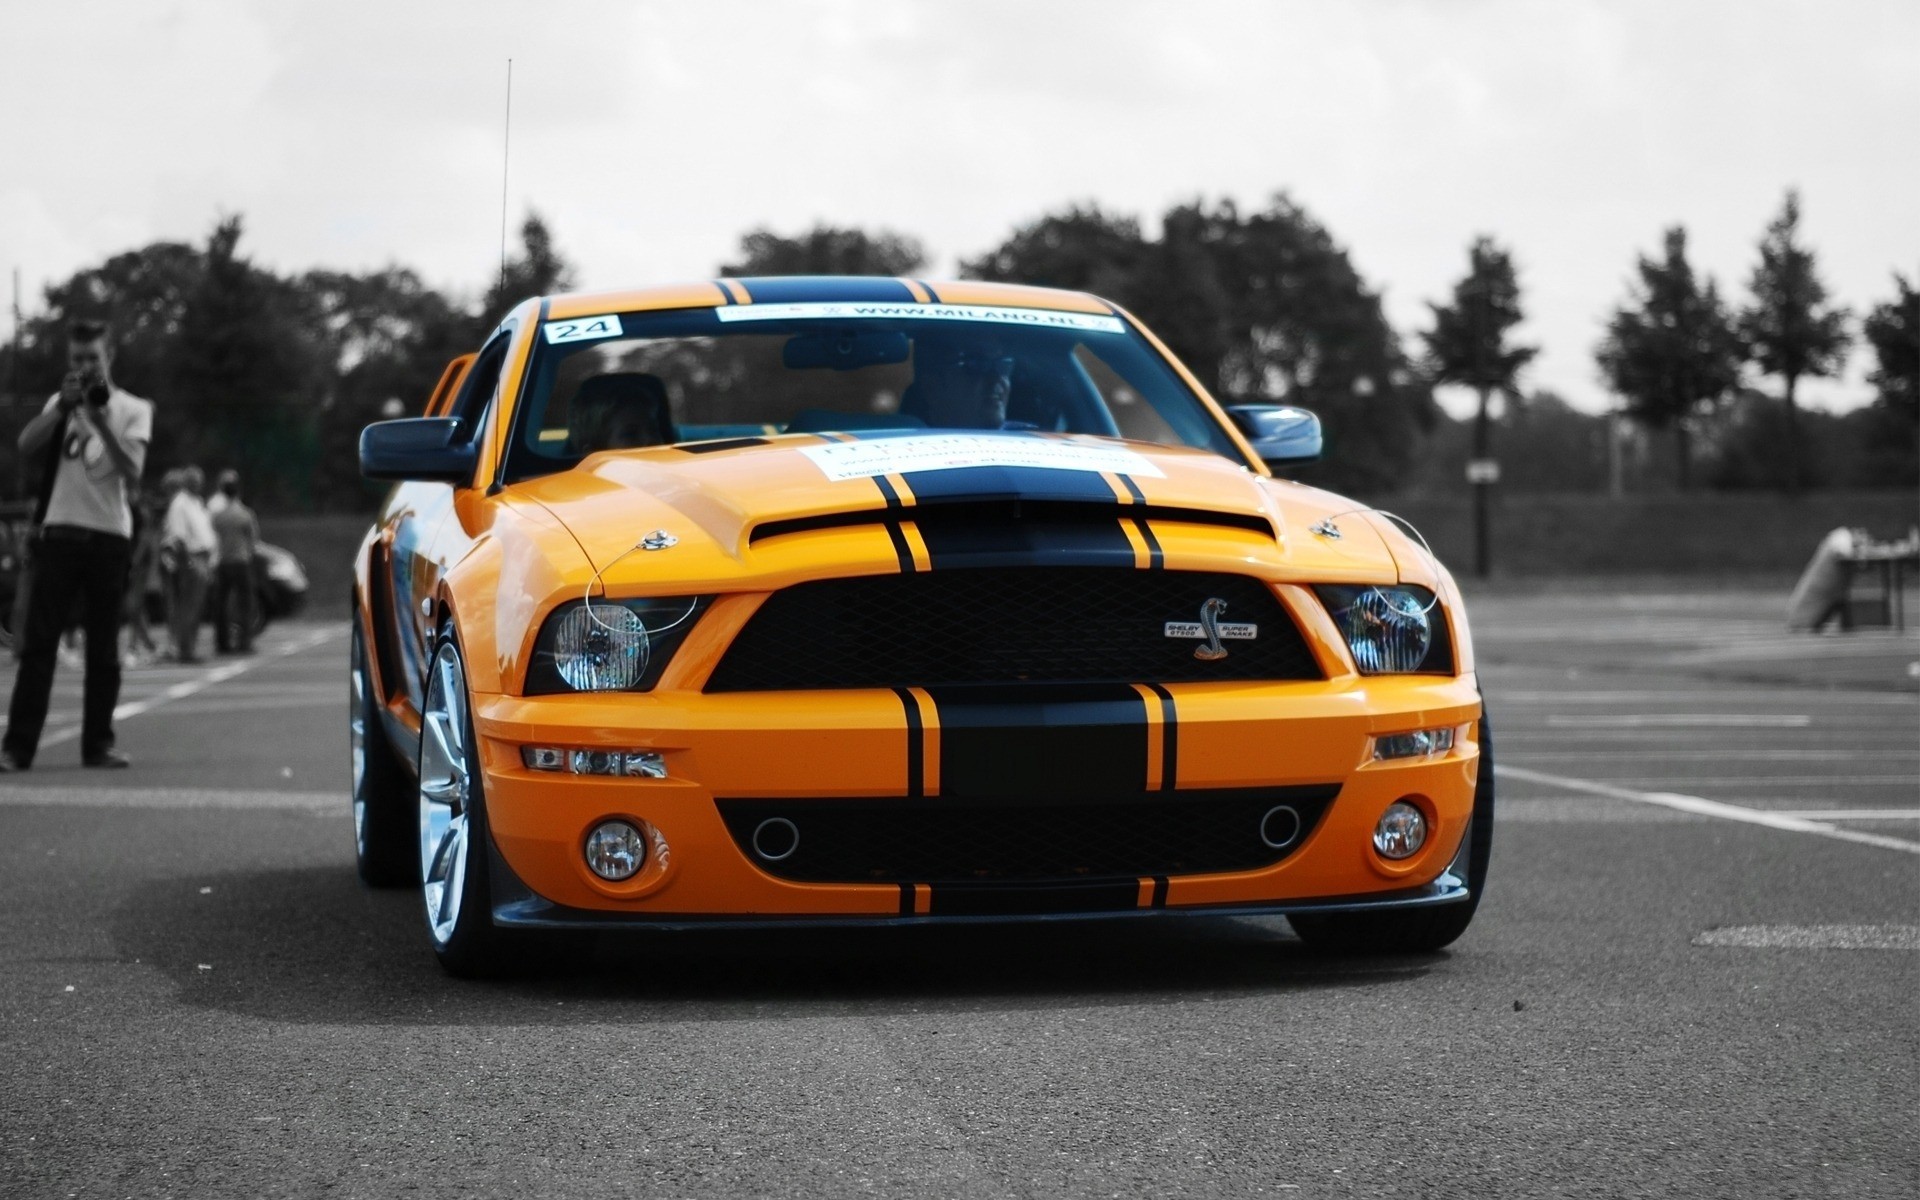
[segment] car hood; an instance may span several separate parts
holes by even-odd
[[[753,575],[756,552],[785,533],[938,515],[962,519],[969,505],[986,520],[1003,519],[1013,505],[1073,512],[1101,520],[1138,515],[1204,537],[1208,526],[1231,531],[1248,568],[1362,581],[1394,579],[1394,559],[1373,524],[1356,516],[1367,508],[1336,495],[1287,481],[1266,479],[1212,452],[1077,435],[930,433],[838,439],[802,434],[599,453],[570,470],[515,485],[514,492],[543,506],[571,532],[597,571],[607,571],[619,559],[627,564],[606,580],[652,574],[666,561],[632,553],[647,535],[659,529],[675,538],[674,576],[724,578]],[[1339,536],[1312,533],[1311,526],[1335,518]]]

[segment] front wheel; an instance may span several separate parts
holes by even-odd
[[[1451,944],[1464,933],[1472,921],[1484,891],[1493,836],[1495,790],[1493,744],[1490,728],[1484,709],[1479,724],[1480,761],[1468,839],[1467,883],[1470,895],[1465,900],[1432,908],[1397,911],[1304,914],[1289,917],[1289,922],[1300,937],[1315,949],[1347,954],[1386,954],[1434,952]]]
[[[503,939],[492,921],[483,785],[461,655],[451,629],[441,633],[430,671],[422,724],[418,788],[418,846],[424,910],[431,944],[442,966],[455,975],[478,976],[503,972]]]

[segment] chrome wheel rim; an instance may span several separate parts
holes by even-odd
[[[367,684],[363,650],[359,634],[356,629],[350,660],[350,707],[349,720],[351,775],[351,794],[356,843],[364,849],[365,843],[366,802],[364,792],[366,768],[366,714],[365,701]]]
[[[464,672],[457,653],[449,643],[438,650],[431,669],[422,725],[419,791],[420,840],[424,905],[434,943],[444,946],[458,924],[469,854],[469,815],[471,740],[466,718]]]

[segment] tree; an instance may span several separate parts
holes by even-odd
[[[556,249],[551,232],[538,214],[530,211],[521,228],[522,253],[506,260],[496,281],[485,293],[475,343],[489,331],[519,302],[529,297],[565,291],[573,286],[573,267]]]
[[[762,227],[742,236],[739,262],[722,266],[721,275],[731,277],[817,275],[856,275],[897,276],[913,274],[925,264],[925,252],[919,240],[884,230],[871,233],[857,229],[819,225],[794,237],[784,237]]]
[[[1676,225],[1665,234],[1665,258],[1657,262],[1643,255],[1638,260],[1639,282],[1630,288],[1629,303],[1614,312],[1595,357],[1611,389],[1623,398],[1627,413],[1651,429],[1674,431],[1678,485],[1683,491],[1690,485],[1690,423],[1713,410],[1738,386],[1742,347],[1732,319],[1710,278],[1702,285],[1687,261],[1685,228]]]
[[[1800,485],[1800,467],[1793,430],[1797,423],[1796,389],[1800,378],[1836,375],[1842,367],[1849,342],[1846,309],[1827,305],[1827,290],[1817,276],[1813,253],[1799,241],[1799,202],[1797,192],[1789,188],[1781,214],[1769,226],[1759,246],[1760,260],[1750,280],[1751,305],[1740,314],[1739,329],[1748,346],[1749,355],[1763,373],[1783,379],[1788,431],[1787,488],[1795,491]]]
[[[1020,227],[1001,245],[976,258],[961,262],[962,273],[972,278],[1087,291],[1133,306],[1134,270],[1149,248],[1136,217],[1104,212],[1096,205],[1073,205],[1060,213],[1047,215]]]
[[[1920,479],[1920,296],[1913,285],[1896,272],[1894,297],[1874,308],[1864,322],[1863,333],[1876,354],[1877,365],[1867,378],[1876,391],[1876,402],[1849,416],[1858,448],[1856,459],[1859,484],[1913,487]]]
[[[330,506],[364,503],[384,489],[363,480],[358,471],[357,444],[363,426],[386,417],[389,401],[398,400],[407,414],[416,416],[449,359],[477,348],[483,333],[474,314],[424,283],[411,269],[392,266],[363,275],[325,270],[310,271],[297,282],[311,309],[313,325],[323,337],[333,382],[321,408],[315,478],[316,498]]]
[[[1142,319],[1208,388],[1227,400],[1282,400],[1311,408],[1321,416],[1332,452],[1327,462],[1300,472],[1338,487],[1378,493],[1402,484],[1435,417],[1430,391],[1410,370],[1378,300],[1326,229],[1282,193],[1264,210],[1245,215],[1230,201],[1181,205],[1165,213],[1159,239],[1146,239],[1137,219],[1078,205],[1026,224],[999,246],[963,264],[963,271],[980,278],[1087,290],[1124,305]]]
[[[1480,236],[1469,249],[1469,273],[1455,287],[1451,305],[1429,304],[1435,326],[1420,335],[1426,347],[1430,377],[1437,383],[1458,384],[1474,388],[1478,394],[1474,443],[1474,458],[1484,460],[1491,456],[1489,398],[1496,391],[1507,397],[1516,397],[1518,374],[1539,350],[1508,343],[1508,332],[1523,320],[1516,275],[1509,253],[1487,236]],[[1487,484],[1475,485],[1476,574],[1483,577],[1489,573]]]
[[[1867,379],[1876,389],[1877,403],[1896,415],[1904,418],[1909,427],[1920,426],[1920,296],[1912,284],[1895,271],[1894,275],[1895,297],[1874,308],[1865,320],[1863,333],[1876,354],[1877,365]]]
[[[1242,217],[1230,202],[1203,213],[1204,227],[1197,235],[1210,249],[1230,306],[1227,319],[1232,338],[1220,362],[1204,364],[1203,378],[1215,378],[1226,394],[1257,400],[1279,399],[1315,410],[1325,426],[1330,462],[1301,473],[1339,489],[1375,493],[1397,490],[1406,479],[1438,414],[1428,384],[1414,372],[1385,316],[1378,293],[1367,285],[1327,228],[1283,192],[1264,209]],[[1172,316],[1143,301],[1143,311],[1154,317]]]
[[[308,507],[312,502],[317,427],[329,377],[328,357],[304,296],[292,282],[255,266],[238,250],[244,226],[236,215],[217,224],[204,251],[204,270],[187,299],[175,348],[177,359],[164,409],[157,416],[152,452],[160,462],[194,462],[212,472],[226,466],[240,468],[251,496],[268,507]]]

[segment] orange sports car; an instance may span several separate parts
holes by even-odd
[[[1435,949],[1466,929],[1486,881],[1493,800],[1490,746],[1464,610],[1452,578],[1416,540],[1371,508],[1272,474],[1320,454],[1318,420],[1283,405],[1220,406],[1133,316],[1091,295],[1018,286],[863,277],[732,279],[522,302],[471,359],[451,366],[425,417],[370,425],[359,444],[362,472],[397,484],[357,554],[352,649],[353,800],[359,869],[369,883],[420,888],[431,945],[450,971],[480,974],[511,962],[518,942],[553,930],[1283,914],[1308,942],[1360,950]]]

